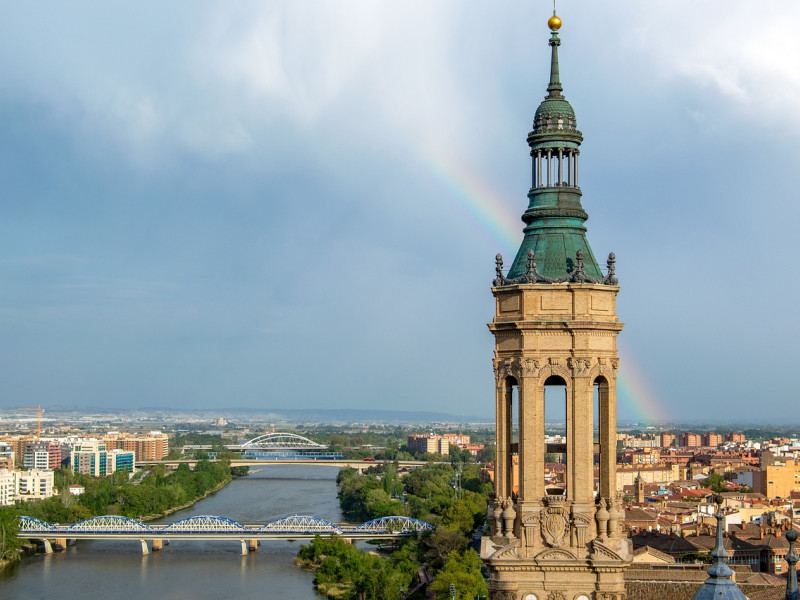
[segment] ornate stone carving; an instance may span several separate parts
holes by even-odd
[[[563,592],[556,590],[551,592],[550,592],[546,598],[546,600],[566,600],[566,598]]]
[[[536,377],[539,375],[540,367],[540,361],[535,359],[523,359],[523,372],[524,376],[529,377]]]
[[[598,525],[598,538],[601,542],[606,540],[606,536],[607,526],[609,515],[607,508],[606,500],[602,497],[599,501],[597,510],[595,515]]]
[[[590,524],[590,516],[585,513],[574,513],[573,511],[572,520],[575,536],[575,544],[577,548],[584,548],[588,540],[588,532]]]
[[[608,499],[608,511],[609,515],[608,528],[608,534],[609,538],[614,538],[618,537],[618,523],[623,514],[620,509],[620,501],[613,498]]]
[[[515,537],[513,529],[514,522],[516,518],[516,511],[514,510],[511,498],[510,497],[506,500],[504,509],[502,513],[502,518],[504,522],[504,533],[507,538],[514,539]]]
[[[586,358],[569,358],[568,361],[568,365],[572,370],[574,376],[583,376],[587,374],[591,368],[591,360]]]
[[[548,506],[542,511],[541,524],[542,534],[546,544],[552,547],[561,547],[567,542],[570,530],[569,521],[569,512],[563,496],[551,496],[547,498]]]
[[[624,562],[622,558],[615,552],[597,540],[593,540],[591,543],[591,560],[612,560]]]
[[[512,377],[519,379],[521,375],[522,369],[519,363],[518,359],[494,359],[494,366],[495,374],[499,381],[501,381],[508,377]]]
[[[490,560],[493,560],[503,558],[519,558],[518,550],[519,544],[519,540],[516,539],[502,547],[496,551],[490,556]]]
[[[509,280],[503,273],[503,261],[501,253],[495,256],[495,265],[496,276],[492,283],[495,287],[525,283],[550,283],[554,284],[571,282],[580,284],[587,282],[595,284],[618,286],[618,280],[615,274],[615,253],[610,253],[607,262],[608,273],[605,277],[597,278],[590,277],[585,270],[585,263],[582,250],[578,248],[574,262],[567,260],[565,267],[569,268],[569,263],[573,262],[571,270],[561,277],[553,278],[546,276],[539,272],[535,259],[535,254],[533,250],[529,250],[526,265],[526,274]],[[579,211],[584,215],[583,211]]]
[[[576,556],[567,550],[562,548],[554,549],[556,548],[548,548],[536,555],[535,560],[539,561],[554,560],[576,560]]]

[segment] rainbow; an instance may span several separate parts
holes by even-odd
[[[425,154],[425,163],[443,187],[451,193],[445,195],[459,212],[469,216],[477,233],[492,252],[511,248],[511,252],[502,252],[508,268],[522,239],[522,224],[519,217],[498,192],[479,177],[478,171],[456,161],[453,153],[431,151]],[[669,418],[648,382],[643,369],[622,349],[617,385],[617,400],[625,418],[652,424],[665,423]],[[518,210],[526,207],[521,205]]]
[[[646,424],[660,425],[670,421],[669,417],[663,409],[663,403],[659,401],[657,395],[648,382],[643,369],[631,358],[630,353],[626,352],[624,348],[620,348],[620,364],[617,379],[617,395],[618,419],[620,415],[620,408],[624,409],[623,418],[633,420]]]
[[[472,221],[476,234],[480,235],[491,252],[496,253],[501,249],[512,248],[510,257],[503,251],[504,259],[509,267],[523,236],[522,231],[524,224],[519,217],[527,206],[524,193],[522,194],[521,209],[516,215],[499,193],[478,177],[477,170],[455,161],[452,153],[432,151],[426,154],[425,165],[429,168],[443,187],[451,193],[445,196],[451,201],[459,213],[466,214]]]

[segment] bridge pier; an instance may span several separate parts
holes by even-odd
[[[243,556],[248,555],[248,551],[247,540],[243,539],[241,541],[241,555]]]
[[[66,538],[57,538],[54,540],[54,544],[57,550],[66,550],[68,545],[68,542]]]
[[[152,551],[158,551],[162,550],[163,545],[163,541],[160,539],[153,539],[152,542]]]
[[[249,551],[255,552],[258,548],[259,542],[259,540],[255,539],[250,539],[249,542]]]
[[[51,554],[53,553],[53,549],[49,539],[43,539],[43,542],[45,554]]]
[[[145,539],[141,539],[142,553],[144,555],[148,555],[149,553],[147,542]]]

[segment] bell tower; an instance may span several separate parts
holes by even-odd
[[[618,362],[616,338],[622,327],[614,309],[618,286],[613,253],[609,255],[606,274],[602,273],[585,236],[587,215],[582,206],[578,180],[578,160],[582,134],[578,129],[574,110],[562,94],[558,58],[560,19],[554,14],[549,21],[551,61],[548,93],[537,109],[527,141],[532,151],[532,180],[524,222],[524,239],[509,272],[504,274],[502,257],[498,254],[492,292],[496,301],[496,314],[489,328],[495,337],[494,366],[496,389],[496,440],[495,495],[488,509],[489,530],[482,541],[482,556],[490,571],[489,592],[490,600],[625,600],[623,571],[630,559],[629,542],[619,533],[623,513],[616,492],[616,382]],[[566,443],[545,443],[545,389],[557,385],[566,408]],[[564,479],[556,484],[546,482],[546,455],[561,454],[567,467]],[[600,433],[595,439],[595,419]]]

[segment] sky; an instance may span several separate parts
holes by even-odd
[[[490,287],[498,251],[510,262],[521,240],[530,169],[526,137],[549,78],[549,1],[466,0],[185,2],[6,4],[0,29],[0,407],[351,408],[427,410],[493,418],[492,337],[486,326],[495,312]],[[795,362],[800,282],[794,262],[799,212],[800,135],[800,3],[776,0],[766,6],[744,0],[559,0],[561,78],[583,134],[581,181],[590,244],[599,258],[615,251],[621,288],[616,309],[622,322],[618,417],[624,420],[800,423]]]

